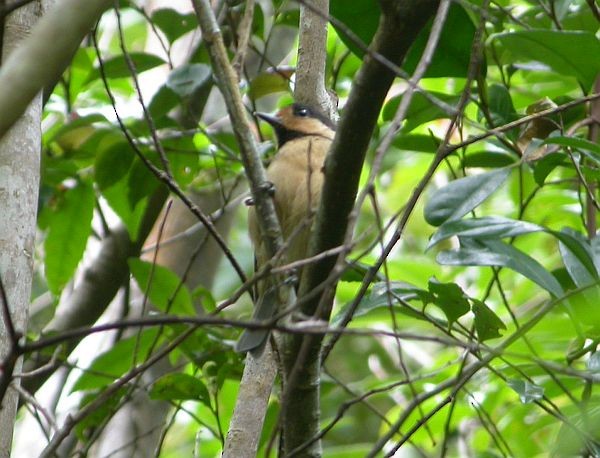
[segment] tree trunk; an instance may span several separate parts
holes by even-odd
[[[39,93],[29,105],[21,117],[3,137],[0,141],[0,274],[5,287],[12,324],[17,332],[24,333],[26,328],[32,281],[34,245],[40,172],[41,114],[41,97]],[[3,37],[2,61],[5,62],[6,58],[26,35],[39,16],[41,8],[36,1],[15,11],[6,18]],[[9,388],[2,402],[0,413],[0,458],[9,457],[11,448],[13,428],[18,401],[18,393]],[[6,321],[1,321],[0,326],[0,358],[4,358],[11,347],[10,337],[7,333]],[[14,370],[19,372],[22,362],[19,358]],[[19,383],[18,379],[12,383]]]

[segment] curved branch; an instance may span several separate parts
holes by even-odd
[[[0,137],[4,136],[7,131],[24,112],[29,103],[44,87],[57,79],[68,65],[84,37],[92,28],[103,12],[111,6],[112,0],[62,0],[45,14],[44,18],[37,23],[32,32],[9,57],[0,69],[0,128]]]

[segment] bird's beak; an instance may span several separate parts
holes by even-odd
[[[255,115],[261,119],[269,123],[274,128],[282,128],[283,126],[281,118],[277,115],[275,115],[259,112],[255,112]]]

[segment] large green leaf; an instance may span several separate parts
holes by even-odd
[[[520,235],[545,230],[544,228],[535,224],[524,221],[514,220],[502,217],[494,216],[490,217],[474,218],[462,220],[450,220],[441,225],[431,238],[428,245],[429,248],[450,237],[455,236],[477,238],[494,238],[498,239]]]
[[[528,222],[493,216],[495,217],[487,217],[448,221],[441,225],[436,233],[431,237],[428,248],[450,237],[455,236],[480,240],[490,239],[491,240],[517,236],[534,232],[545,232],[558,239],[561,253],[567,269],[577,286],[585,286],[599,278],[594,262],[592,249],[582,235],[573,230],[565,229],[559,232]]]
[[[460,218],[477,207],[505,182],[513,167],[506,167],[489,172],[465,177],[451,182],[442,188],[437,190],[426,204],[424,213],[426,221],[434,226],[438,226],[446,221]]]
[[[472,153],[468,153],[463,157],[462,166],[466,168],[470,167],[485,168],[499,168],[514,165],[517,161],[517,157],[514,153],[510,153],[506,151],[477,151]]]
[[[468,71],[471,50],[476,28],[463,7],[457,4],[452,4],[443,29],[435,52],[425,74],[426,78],[439,77],[465,77]],[[363,47],[357,43],[357,38],[365,47],[370,44],[377,29],[381,12],[378,1],[373,0],[330,0],[330,14],[343,25],[334,24],[336,31],[351,52],[362,58],[364,54]],[[433,20],[432,18],[421,31],[407,54],[403,66],[406,72],[413,73],[422,55],[429,37]],[[351,37],[350,30],[356,37]]]
[[[450,324],[456,321],[456,320],[470,311],[470,306],[467,297],[461,288],[456,283],[440,283],[437,279],[433,278],[429,280],[428,288],[430,292],[434,297],[433,303],[439,307],[445,314]]]
[[[192,375],[180,373],[172,373],[161,377],[154,383],[149,393],[151,399],[176,401],[191,400],[199,401],[210,407],[210,396],[208,390],[202,381]]]
[[[146,262],[136,258],[130,258],[128,262],[132,273],[142,292],[147,295],[152,304],[164,312],[176,314],[191,315],[195,314],[190,292],[180,278],[174,273],[165,267]]]
[[[573,148],[573,149],[582,153],[596,164],[600,164],[600,145],[585,139],[576,137],[557,136],[549,138],[544,141],[545,144],[553,144]]]
[[[119,409],[122,399],[129,391],[129,387],[121,387],[108,397],[103,402],[88,415],[84,417],[81,421],[77,422],[74,428],[77,437],[82,441],[89,439],[91,432],[102,426],[106,425],[106,423],[115,413]],[[90,392],[84,394],[79,404],[80,410],[97,399],[101,392]]]
[[[478,266],[488,266],[507,267],[519,273],[528,278],[556,297],[562,296],[564,292],[556,278],[549,272],[537,261],[528,255],[514,247],[498,240],[482,240],[478,247],[462,248],[456,251],[445,251],[438,254],[437,259],[440,264],[447,265]]]
[[[587,286],[597,281],[598,277],[598,273],[596,272],[589,243],[579,234],[571,230],[565,229],[561,232],[570,238],[565,237],[559,243],[559,249],[566,269],[576,286],[581,287]],[[584,260],[588,262],[582,262],[582,252],[586,255]]]
[[[208,83],[212,75],[211,69],[208,65],[199,63],[195,63],[191,64],[185,64],[173,70],[169,75],[166,86],[182,98],[186,98],[192,95],[202,86]]]
[[[529,62],[540,62],[556,73],[577,78],[586,88],[590,88],[600,70],[600,60],[589,56],[600,56],[600,42],[593,33],[577,31],[537,30],[523,30],[498,34],[493,37],[494,42],[500,43],[506,52],[502,59],[506,63]]]
[[[96,56],[96,51],[91,47],[80,47],[77,51],[71,62],[69,69],[69,87],[68,89],[71,102],[76,101],[78,96],[82,91],[89,80],[90,74],[94,71],[93,63]]]
[[[123,375],[133,367],[134,362],[140,363],[144,361],[151,346],[155,344],[158,336],[159,328],[151,328],[144,330],[140,333],[119,341],[111,349],[104,352],[97,356],[91,364],[80,376],[73,385],[72,392],[84,390],[90,390],[104,387],[110,384]]]
[[[165,34],[169,42],[172,43],[185,34],[193,30],[197,27],[197,20],[194,13],[183,14],[171,8],[162,8],[155,10],[152,14],[152,22],[158,26]]]
[[[505,86],[497,84],[492,84],[487,88],[488,108],[491,118],[492,127],[503,125],[516,120],[517,116],[510,93]],[[518,132],[517,128],[510,132]]]
[[[112,209],[121,219],[128,229],[131,239],[136,240],[138,235],[138,231],[149,197],[159,186],[159,181],[149,170],[146,166],[137,156],[129,144],[123,139],[122,135],[109,132],[97,140],[95,135],[88,143],[90,148],[94,147],[97,151],[95,167],[95,179],[102,194]],[[151,155],[145,151],[142,152],[156,157],[155,153]]]
[[[441,140],[430,135],[418,134],[413,134],[409,135],[397,135],[393,142],[393,146],[404,151],[412,151],[428,153],[435,153],[439,146]]]
[[[94,174],[96,183],[101,191],[112,186],[125,177],[129,171],[135,158],[135,154],[130,146],[123,138],[118,141],[107,143],[98,150],[94,167]]]
[[[334,25],[339,36],[349,49],[357,56],[361,57],[365,54],[360,45],[356,43],[356,39],[348,34],[347,30],[351,31],[361,43],[365,46],[369,45],[377,29],[381,12],[378,1],[372,0],[354,0],[350,2],[347,0],[330,0],[330,14],[344,26]]]
[[[81,181],[75,187],[67,190],[59,199],[58,207],[52,214],[48,227],[48,233],[44,244],[46,277],[50,291],[57,296],[62,289],[74,274],[75,270],[83,255],[89,237],[91,233],[91,225],[95,200],[95,196],[92,186]]]
[[[107,79],[131,77],[131,71],[127,61],[123,55],[118,55],[108,59],[106,59],[103,63],[104,74]],[[157,55],[139,52],[133,52],[128,54],[135,68],[136,72],[138,74],[156,67],[165,64],[164,60]],[[99,78],[101,74],[99,66],[89,75],[88,80],[90,81]]]
[[[160,122],[162,118],[166,116],[171,110],[178,106],[181,100],[179,96],[166,84],[163,84],[154,95],[148,106],[148,109],[155,122]]]
[[[447,112],[441,107],[433,103],[421,92],[416,92],[413,96],[405,117],[406,121],[402,127],[402,132],[406,134],[420,125],[438,119],[449,118],[451,114]],[[391,98],[385,105],[383,109],[382,116],[385,121],[389,121],[393,119],[398,108],[401,99],[404,95],[400,95]],[[457,105],[459,98],[458,96],[429,91],[429,95],[449,105]]]
[[[459,3],[452,3],[442,30],[436,50],[424,76],[428,78],[441,77],[466,77],[468,73],[472,46],[476,28],[465,9]],[[403,67],[406,72],[412,74],[416,68],[427,44],[433,21],[431,19],[424,29],[419,34],[406,57]],[[481,68],[486,69],[485,64]]]
[[[423,317],[402,306],[402,302],[408,302],[414,300],[419,300],[424,304],[433,301],[433,297],[426,291],[404,282],[392,282],[389,285],[386,281],[374,285],[369,295],[365,296],[360,302],[352,317],[355,318],[365,315],[374,310],[386,307],[400,305],[399,311],[415,318],[423,318]],[[331,320],[331,326],[338,326],[343,320],[352,305],[352,301],[342,306]]]

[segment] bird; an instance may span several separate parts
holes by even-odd
[[[281,109],[274,115],[256,112],[257,117],[269,123],[273,128],[277,143],[277,151],[266,171],[268,181],[272,184],[274,204],[281,228],[285,249],[283,256],[284,265],[307,257],[312,218],[319,204],[324,180],[324,163],[335,134],[335,124],[319,110],[306,104],[294,103]],[[277,302],[277,287],[267,279],[258,283],[254,318],[258,320],[269,319],[274,315]],[[248,223],[250,236],[255,252],[255,264],[257,271],[270,259],[261,236],[254,208],[249,205]],[[240,352],[250,351],[256,354],[260,353],[269,335],[268,329],[245,329],[236,345],[236,350]],[[296,276],[300,279],[302,270],[300,268]]]

